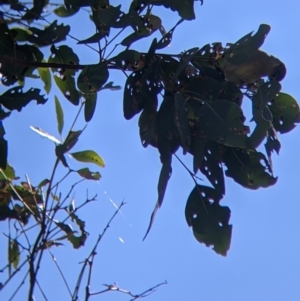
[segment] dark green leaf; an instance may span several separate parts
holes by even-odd
[[[9,241],[9,249],[8,258],[8,262],[13,265],[14,269],[17,269],[19,262],[20,258],[20,254],[19,247],[18,243],[16,239],[14,239]]]
[[[24,14],[23,19],[28,20],[36,20],[40,18],[41,13],[42,13],[44,8],[48,3],[48,1],[46,0],[33,0],[33,7],[29,10],[27,10],[25,16]]]
[[[84,150],[86,151],[82,151],[69,154],[75,159],[78,161],[82,162],[93,163],[99,166],[100,167],[104,167],[105,165],[103,159],[95,152],[91,150]]]
[[[174,120],[180,136],[181,141],[181,145],[185,153],[186,152],[190,149],[191,140],[189,126],[189,122],[187,112],[187,108],[186,101],[181,93],[176,93],[175,96],[175,111]]]
[[[100,90],[108,89],[112,91],[116,91],[121,89],[121,86],[115,86],[114,87],[113,82],[109,82],[103,86]]]
[[[234,64],[240,64],[248,60],[253,54],[256,51],[262,46],[267,35],[270,31],[270,26],[266,24],[261,24],[256,34],[252,36],[253,31],[243,37],[234,44],[228,44],[229,46],[224,53],[224,57],[229,63]]]
[[[96,107],[97,97],[97,93],[92,93],[94,94],[84,94],[85,101],[84,112],[85,121],[88,122],[91,120],[94,114]]]
[[[95,65],[90,65],[84,68],[78,77],[77,82],[78,89],[82,92],[87,94],[94,93],[100,90],[106,82],[109,76],[109,73],[107,68],[105,64],[97,64]]]
[[[85,44],[96,43],[100,41],[103,37],[103,34],[99,32],[96,33],[90,37],[86,39],[82,40],[76,43],[79,44]]]
[[[58,7],[53,10],[54,14],[55,14],[60,17],[68,17],[74,15],[79,11],[79,7],[71,7],[67,8],[63,5]]]
[[[290,131],[294,128],[296,123],[300,123],[300,114],[299,105],[293,97],[288,94],[282,92],[277,95],[274,98],[270,103],[269,107],[272,113],[273,117],[273,124],[275,129],[281,133],[286,133]]]
[[[274,185],[277,181],[277,177],[273,177],[271,173],[271,167],[265,155],[261,153],[254,150],[250,150],[234,148],[227,148],[227,149],[224,155],[224,162],[227,168],[225,172],[226,176],[230,177],[236,182],[246,188],[253,189],[257,189],[261,187],[268,187]]]
[[[62,41],[65,40],[70,30],[70,26],[68,25],[64,26],[63,24],[59,25],[57,25],[57,20],[53,21],[49,26],[47,26],[42,30],[35,27],[30,27],[29,30],[33,33],[28,37],[28,41],[39,46],[45,46],[54,44]]]
[[[40,77],[44,84],[44,90],[45,90],[48,95],[51,89],[51,76],[50,72],[48,68],[43,68],[39,67],[38,69],[38,73]]]
[[[54,73],[54,79],[58,87],[66,98],[74,105],[78,105],[79,101],[80,95],[76,88],[74,76],[78,70],[72,69],[65,70],[65,69],[52,68],[52,72]],[[50,57],[48,61],[49,63],[68,64],[76,65],[80,63],[77,55],[73,52],[72,48],[67,46],[63,45],[56,48],[53,45],[51,48],[52,55]]]
[[[59,101],[57,97],[55,95],[55,105],[56,115],[58,131],[61,136],[63,130],[64,124],[64,115],[63,110]]]
[[[157,43],[156,48],[157,49],[161,49],[167,47],[171,43],[174,31],[175,31],[176,27],[184,21],[183,19],[180,19],[176,24],[170,31],[163,35],[163,36],[159,42]]]
[[[9,110],[14,110],[21,111],[23,107],[25,107],[30,101],[35,100],[37,101],[37,104],[44,104],[48,100],[43,97],[44,96],[39,95],[40,91],[39,89],[32,88],[26,92],[23,92],[23,87],[19,86],[20,87],[15,87],[8,90],[3,94],[0,97],[0,102],[3,106]]]
[[[170,178],[172,173],[172,169],[171,165],[172,157],[170,156],[163,164],[161,170],[157,189],[158,193],[158,198],[156,204],[152,213],[151,216],[149,225],[143,240],[145,239],[150,231],[154,221],[157,210],[161,207],[164,197],[168,182]]]
[[[231,212],[227,206],[224,207],[219,205],[219,203],[222,197],[215,189],[201,185],[197,185],[192,191],[187,201],[185,211],[185,215],[187,223],[192,228],[195,237],[200,243],[204,243],[208,247],[213,246],[213,250],[219,255],[226,256],[229,249],[231,241],[232,227],[229,223]]]
[[[77,171],[77,173],[82,177],[89,180],[94,180],[98,181],[101,177],[100,173],[98,172],[93,172],[88,169],[90,168],[84,168]]]

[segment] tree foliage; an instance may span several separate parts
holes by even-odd
[[[167,0],[156,1],[148,0],[133,0],[125,13],[120,5],[114,6],[107,0],[68,0],[53,9],[46,1],[33,1],[32,5],[10,0],[1,2],[2,11],[0,15],[0,61],[1,83],[8,88],[0,96],[1,111],[0,138],[1,196],[0,220],[15,219],[25,225],[31,217],[40,222],[42,237],[45,233],[47,216],[44,209],[50,206],[49,198],[61,202],[59,198],[52,193],[53,185],[52,179],[46,180],[35,188],[24,181],[17,185],[14,170],[7,162],[8,148],[3,124],[13,110],[20,111],[33,100],[38,104],[44,104],[47,100],[41,89],[37,88],[41,83],[45,92],[49,94],[53,80],[69,104],[82,108],[86,122],[92,121],[97,104],[97,98],[103,89],[117,90],[121,88],[109,80],[111,70],[119,70],[126,75],[123,98],[123,110],[125,119],[129,120],[138,115],[138,125],[141,142],[144,147],[150,146],[157,149],[162,164],[157,189],[157,200],[146,236],[152,226],[156,212],[162,204],[172,170],[172,161],[179,149],[193,157],[192,171],[188,170],[196,185],[187,200],[185,213],[187,222],[198,241],[212,247],[217,254],[225,255],[230,247],[232,228],[230,224],[230,209],[220,204],[225,195],[225,175],[244,187],[250,189],[273,186],[278,179],[274,177],[271,157],[273,150],[278,154],[281,146],[276,133],[288,133],[300,122],[299,106],[293,97],[283,91],[279,82],[285,75],[284,63],[278,63],[272,70],[259,73],[251,83],[231,81],[227,72],[229,63],[235,69],[245,65],[257,54],[270,30],[270,25],[261,24],[256,33],[251,32],[234,43],[223,45],[219,42],[198,46],[175,55],[160,52],[171,43],[176,28],[184,21],[195,19],[194,0],[185,1]],[[98,45],[99,61],[83,66],[74,49],[68,46],[72,27],[64,24],[83,9],[88,9],[89,15],[87,19],[95,25],[96,31],[87,33],[86,38],[77,42],[86,46]],[[81,162],[90,162],[104,168],[104,160],[92,150],[71,152],[84,130],[75,131],[72,127],[64,140],[56,138],[37,128],[32,128],[39,134],[55,142],[56,167],[60,163],[71,172],[66,153]],[[84,223],[69,206],[67,214],[77,224],[80,234],[75,235],[73,230],[64,222],[55,222],[54,226],[66,233],[62,239],[68,239],[75,249],[81,247],[87,237]],[[153,13],[157,5],[175,12],[180,20],[168,31],[164,28],[162,19]],[[242,103],[245,96],[251,101],[254,126],[253,132],[246,126]],[[15,269],[19,263],[17,239],[9,241],[9,261]],[[64,127],[64,113],[57,96],[55,102],[58,132],[61,136]],[[76,172],[80,177],[90,180],[100,180],[100,173],[84,167]],[[142,52],[134,48],[134,42],[154,35],[148,51]],[[35,251],[57,245],[58,241],[41,239],[34,246]],[[118,34],[112,37],[112,32],[121,32],[126,28],[133,31],[125,37],[120,36],[119,45],[115,42]],[[199,171],[212,186],[198,185],[196,175]],[[36,86],[26,91],[23,87],[27,79],[36,79]],[[52,12],[57,19],[47,23],[45,11]],[[46,199],[41,196],[41,186],[47,187]],[[265,146],[265,154],[257,149],[263,142]],[[107,50],[110,43],[116,43],[109,55]],[[280,61],[268,55],[271,61]],[[17,205],[14,200],[22,201]],[[42,22],[43,28],[36,22]]]

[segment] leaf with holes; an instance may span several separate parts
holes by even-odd
[[[106,82],[109,76],[109,73],[106,64],[100,64],[102,63],[94,65],[89,65],[83,69],[81,73],[79,75],[77,81],[77,85],[79,89],[82,93],[88,93],[86,94],[98,92]]]
[[[53,75],[55,80],[56,84],[63,94],[72,104],[77,105],[79,104],[80,95],[76,88],[74,76],[78,70],[74,69],[68,69],[68,70],[56,68],[52,68]],[[51,51],[52,53],[48,60],[49,63],[66,64],[75,65],[79,64],[79,60],[77,55],[73,51],[70,47],[63,45],[57,48],[52,44]]]
[[[230,248],[231,241],[232,227],[229,223],[231,212],[228,206],[220,206],[219,203],[222,198],[222,196],[213,188],[201,185],[197,185],[192,191],[187,200],[185,211],[185,215],[188,226],[192,227],[194,236],[200,243],[204,243],[208,247],[213,246],[213,250],[218,254],[225,256]]]
[[[273,177],[271,173],[271,167],[265,155],[261,153],[254,150],[246,149],[231,148],[227,148],[223,158],[225,164],[227,168],[225,172],[226,176],[230,177],[236,182],[246,188],[253,189],[257,189],[263,187],[268,187],[274,185],[277,181],[277,177]]]
[[[23,87],[19,86],[17,87],[11,88],[1,95],[0,96],[0,104],[1,104],[7,109],[11,111],[16,110],[20,112],[28,103],[34,100],[36,100],[37,104],[45,104],[47,100],[43,95],[39,95],[40,91],[40,89],[30,88],[27,92],[23,92]]]
[[[130,119],[140,112],[143,108],[145,103],[145,100],[139,92],[140,86],[140,80],[142,77],[143,71],[137,71],[129,75],[126,81],[123,97],[123,111],[125,119],[129,120]]]
[[[104,167],[105,165],[103,159],[95,152],[91,150],[84,150],[86,151],[82,151],[69,154],[78,161],[83,162],[89,163],[93,163],[99,166],[100,167]]]
[[[174,31],[175,31],[176,27],[184,21],[185,20],[181,19],[176,24],[169,32],[165,33],[161,39],[158,42],[156,46],[156,49],[161,49],[167,47],[171,43]]]
[[[225,100],[216,100],[212,102],[206,101],[202,103],[198,101],[193,103],[193,112],[199,120],[200,126],[203,131],[207,136],[209,138],[219,143],[224,145],[236,147],[245,148],[248,139],[247,135],[250,129],[243,124],[245,119],[243,112],[239,106],[232,102]]]
[[[234,64],[240,64],[248,60],[262,45],[271,28],[268,24],[261,24],[257,32],[252,36],[253,31],[243,37],[234,44],[227,44],[228,48],[225,49],[224,53],[224,57],[229,63]]]
[[[91,120],[94,114],[96,108],[97,94],[98,93],[92,93],[88,94],[85,94],[83,95],[85,99],[84,112],[85,121],[88,122]]]
[[[126,50],[109,60],[113,62],[119,67],[125,70],[134,71],[136,71],[140,69],[144,66],[143,58],[141,54],[137,51],[133,50]]]
[[[277,96],[276,95],[270,105],[268,105],[272,113],[273,117],[273,123],[274,127],[278,132],[282,133],[286,133],[292,130],[296,125],[296,123],[300,123],[300,112],[299,105],[293,97],[288,94],[280,92]]]
[[[221,195],[225,195],[225,188],[224,175],[223,168],[221,163],[222,157],[221,146],[213,140],[210,140],[206,143],[202,161],[199,167],[201,172],[204,174],[213,186]]]
[[[248,143],[248,148],[252,148],[254,149],[258,147],[263,141],[267,136],[268,130],[271,128],[273,119],[272,113],[267,105],[272,99],[274,99],[281,89],[281,85],[275,80],[270,81],[265,83],[259,87],[258,92],[253,95],[250,99],[252,100],[252,107],[253,119],[256,123],[256,127],[251,134]]]
[[[145,239],[150,231],[154,221],[157,210],[161,207],[164,197],[168,182],[171,176],[172,172],[171,161],[172,163],[172,157],[170,156],[163,164],[161,170],[157,189],[158,193],[158,199],[155,205],[153,212],[152,212],[149,225],[143,240],[145,240]]]
[[[141,39],[149,36],[159,29],[161,28],[162,22],[160,18],[156,16],[151,14],[152,15],[146,15],[141,17],[142,22],[142,26],[139,26],[137,30],[122,40],[121,45],[129,47],[131,44]]]
[[[70,31],[70,26],[68,25],[64,26],[63,24],[57,25],[57,20],[53,21],[49,26],[47,26],[42,30],[35,27],[29,27],[30,32],[31,30],[31,35],[28,36],[28,41],[39,46],[45,46],[54,44],[62,41],[65,40]]]
[[[84,169],[77,170],[77,173],[82,177],[88,180],[96,180],[96,181],[100,180],[101,176],[99,172],[93,172],[88,169],[90,168],[82,168]]]

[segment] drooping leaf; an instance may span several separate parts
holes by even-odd
[[[224,155],[224,162],[227,168],[225,172],[226,176],[230,177],[236,182],[246,188],[251,189],[257,189],[261,187],[268,187],[274,185],[277,181],[277,177],[273,177],[271,173],[272,169],[265,155],[261,153],[254,150],[233,148],[227,148],[227,149]]]
[[[30,27],[29,30],[30,30],[32,34],[28,36],[28,41],[39,46],[45,46],[54,44],[62,41],[65,40],[70,30],[70,26],[61,24],[59,25],[57,24],[57,20],[55,20],[48,26],[47,26],[42,30],[38,28],[34,27]]]
[[[125,85],[123,97],[123,111],[125,119],[129,120],[130,119],[137,114],[142,110],[144,106],[145,100],[141,95],[139,92],[139,81],[142,77],[143,73],[143,71],[136,71],[138,72],[133,72],[127,79]]]
[[[40,89],[32,88],[27,91],[28,92],[23,92],[23,87],[19,86],[17,87],[11,88],[1,95],[0,96],[0,102],[3,106],[9,110],[16,110],[20,112],[24,106],[25,107],[30,101],[36,100],[37,104],[45,104],[46,100],[43,95],[39,95],[40,91]]]
[[[272,125],[273,117],[267,104],[273,100],[279,92],[282,86],[275,80],[271,80],[270,82],[267,82],[260,86],[257,93],[250,97],[252,101],[252,106],[253,120],[256,122],[256,126],[252,133],[248,142],[248,148],[257,148],[267,136],[268,131]]]
[[[85,121],[88,122],[91,120],[94,114],[96,107],[97,97],[97,93],[91,93],[89,94],[84,94],[85,99],[84,112]]]
[[[79,170],[77,170],[77,173],[82,177],[88,180],[94,180],[98,181],[101,177],[100,173],[98,172],[93,172],[88,169],[90,168],[83,168]]]
[[[94,34],[90,37],[83,40],[78,41],[77,44],[84,44],[97,43],[103,38],[103,34],[99,32],[98,32]]]
[[[103,160],[97,153],[92,150],[84,150],[86,151],[75,152],[70,154],[72,157],[78,161],[83,162],[89,163],[93,163],[99,166],[100,167],[104,167],[105,165]]]
[[[82,93],[88,93],[86,94],[95,93],[101,89],[102,87],[106,82],[109,76],[109,73],[107,68],[105,64],[97,64],[93,65],[89,65],[83,69],[81,73],[79,75],[77,81],[77,85],[79,89]]]
[[[273,100],[271,100],[268,106],[272,113],[273,117],[273,124],[275,129],[281,133],[286,133],[290,131],[294,128],[296,123],[300,123],[300,112],[299,105],[293,97],[285,93],[281,92],[275,96]]]
[[[63,130],[64,124],[64,115],[63,110],[59,101],[57,97],[55,95],[55,108],[56,114],[57,126],[59,134],[61,135]]]
[[[163,36],[158,42],[156,46],[156,49],[161,49],[167,47],[171,43],[173,36],[174,30],[175,32],[176,27],[184,21],[184,19],[180,19],[170,31],[163,35]]]
[[[30,130],[31,129],[35,132],[39,134],[39,135],[48,139],[52,141],[57,144],[61,144],[61,140],[60,142],[58,139],[51,135],[39,128],[32,126],[30,126]]]
[[[44,84],[44,90],[45,90],[48,95],[51,89],[51,76],[50,72],[48,68],[43,68],[39,67],[38,69],[38,73],[40,77]]]
[[[226,256],[229,249],[231,241],[232,227],[229,223],[231,212],[227,206],[220,206],[219,203],[222,198],[222,196],[213,188],[201,185],[197,185],[192,191],[188,198],[185,210],[185,215],[188,226],[192,227],[194,236],[200,243],[204,243],[208,247],[213,246],[213,250],[218,254]]]
[[[0,123],[0,168],[4,169],[5,170],[7,166],[7,162],[8,148],[8,144],[4,137],[5,133],[5,131],[1,120]]]
[[[9,264],[12,264],[15,270],[16,269],[17,269],[19,262],[20,258],[20,254],[19,247],[18,243],[16,239],[11,239],[13,240],[9,240],[9,245],[8,260]]]
[[[174,98],[175,102],[175,114],[174,116],[175,124],[178,130],[180,137],[181,141],[181,145],[185,153],[189,150],[191,142],[190,132],[189,127],[189,123],[187,111],[188,111],[186,103],[186,101],[181,93],[176,93]]]
[[[56,155],[60,160],[65,167],[68,167],[68,165],[65,157],[64,154],[72,149],[78,141],[80,134],[81,136],[82,131],[70,131],[68,134],[68,135],[63,144],[57,145],[55,151]]]
[[[153,211],[151,215],[149,225],[149,226],[143,239],[144,241],[151,229],[158,209],[161,207],[164,197],[168,182],[170,178],[172,173],[172,169],[171,164],[172,158],[171,155],[167,161],[166,159],[162,166],[160,174],[157,188],[158,194],[158,198]]]
[[[66,98],[74,105],[78,105],[79,103],[80,95],[76,88],[75,81],[74,77],[77,71],[78,70],[72,69],[64,70],[66,69],[51,68],[54,75],[54,79],[58,87]],[[51,50],[52,54],[48,60],[49,63],[68,64],[75,65],[79,64],[79,60],[77,55],[73,51],[70,47],[63,45],[56,48],[52,44]]]

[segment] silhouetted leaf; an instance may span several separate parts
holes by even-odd
[[[95,152],[91,150],[84,150],[86,151],[82,151],[69,154],[75,159],[78,161],[82,162],[93,163],[99,166],[100,167],[104,167],[105,165],[103,159]]]
[[[57,97],[55,95],[55,106],[56,114],[57,126],[59,134],[61,135],[63,130],[64,124],[64,115],[63,110],[59,101]]]
[[[295,123],[300,123],[300,114],[299,105],[293,97],[288,94],[280,92],[280,93],[276,95],[272,101],[270,101],[269,107],[272,113],[273,117],[273,124],[275,129],[281,133],[286,133],[292,130],[296,126]]]
[[[33,7],[29,10],[27,10],[25,16],[24,14],[23,19],[28,20],[35,20],[39,19],[42,12],[43,12],[43,8],[45,7],[48,2],[47,0],[33,0]]]
[[[88,169],[90,168],[82,168],[84,169],[77,170],[77,173],[82,177],[89,180],[98,180],[102,177],[101,176],[99,172],[93,172]]]
[[[108,89],[112,91],[116,91],[121,89],[121,86],[115,86],[114,87],[113,82],[109,82],[103,86],[100,90]]]
[[[180,136],[181,141],[181,145],[185,153],[188,151],[190,147],[191,141],[187,111],[186,101],[181,93],[176,93],[175,96],[175,111],[174,120]]]
[[[259,87],[257,92],[250,98],[252,101],[252,107],[253,119],[257,124],[255,128],[251,134],[250,138],[248,142],[248,148],[257,148],[262,142],[266,138],[268,131],[272,125],[273,117],[267,105],[269,103],[273,100],[281,89],[281,85],[275,80],[270,81],[265,83]]]
[[[4,139],[5,131],[1,120],[0,122],[0,168],[5,169],[6,169],[7,165],[7,158],[8,150],[7,141]]]
[[[20,112],[24,106],[25,107],[31,100],[36,100],[37,104],[45,104],[46,100],[43,95],[39,95],[40,91],[39,89],[32,88],[27,91],[28,92],[23,92],[23,87],[19,86],[10,89],[0,96],[0,102],[3,106],[9,110],[16,110]]]
[[[234,64],[240,64],[246,61],[252,56],[254,52],[258,50],[264,42],[267,35],[270,31],[270,26],[266,24],[261,24],[257,32],[252,36],[253,31],[243,37],[234,44],[226,44],[230,47],[224,51],[224,57],[229,63]]]
[[[157,188],[158,194],[158,198],[151,216],[149,226],[143,239],[144,241],[150,231],[154,221],[157,210],[161,207],[164,197],[168,182],[170,178],[172,173],[172,169],[171,164],[172,158],[171,155],[167,161],[166,159],[162,166],[159,178],[158,186]]]
[[[271,174],[271,167],[265,155],[261,153],[254,150],[250,150],[234,148],[227,148],[227,149],[224,155],[224,162],[227,168],[225,172],[226,176],[230,177],[236,182],[246,188],[253,189],[257,189],[261,187],[268,187],[274,185],[277,181],[277,177],[273,177]]]
[[[85,121],[88,122],[91,120],[94,114],[96,107],[97,97],[97,93],[92,93],[88,94],[85,94],[83,95],[85,99],[84,112]]]
[[[156,46],[156,49],[161,49],[167,47],[171,43],[174,31],[175,31],[176,27],[184,21],[184,19],[180,19],[176,24],[170,31],[163,35],[163,36],[158,42]]]
[[[32,34],[28,37],[28,41],[39,46],[45,46],[54,44],[62,41],[65,40],[70,30],[70,26],[68,25],[64,26],[63,24],[59,25],[57,25],[57,20],[53,21],[49,26],[47,26],[42,30],[35,27],[29,27],[29,31],[30,30]]]
[[[103,33],[98,32],[94,34],[90,37],[86,39],[78,41],[77,44],[84,44],[97,43],[104,37]]]
[[[186,220],[189,226],[192,227],[194,236],[200,243],[204,243],[208,247],[213,246],[213,250],[219,255],[226,256],[229,249],[231,241],[232,227],[229,223],[231,212],[227,206],[223,207],[218,204],[223,197],[213,188],[201,185],[197,185],[192,191],[187,200],[185,211]]]
[[[89,94],[92,93],[99,91],[106,82],[109,76],[109,73],[107,68],[105,64],[97,64],[95,65],[89,65],[83,69],[81,73],[79,75],[77,80],[77,84],[78,88],[81,92]]]
[[[130,119],[137,114],[143,109],[145,101],[145,99],[140,95],[139,90],[139,81],[143,74],[142,70],[137,72],[133,72],[127,79],[125,85],[123,99],[123,109],[124,117],[128,120]]]

